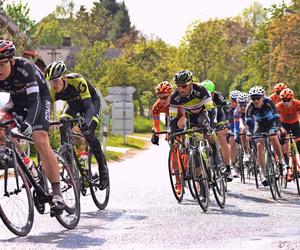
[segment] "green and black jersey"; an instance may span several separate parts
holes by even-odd
[[[85,118],[86,123],[89,125],[93,118],[93,116],[98,116],[100,113],[100,99],[94,87],[88,79],[81,75],[77,73],[71,73],[66,75],[67,81],[67,86],[64,90],[59,93],[55,93],[55,92],[51,86],[50,89],[51,99],[53,103],[58,100],[62,100],[67,102],[68,106],[66,113],[67,114],[73,117],[78,113]]]

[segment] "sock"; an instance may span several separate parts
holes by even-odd
[[[287,165],[289,164],[289,158],[287,152],[285,155],[284,153],[284,158]]]
[[[231,171],[230,165],[227,165],[226,167],[226,171],[229,172]]]

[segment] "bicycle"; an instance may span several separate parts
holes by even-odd
[[[79,161],[78,156],[76,152],[76,147],[74,143],[73,144],[74,136],[85,140],[84,137],[81,133],[77,133],[72,131],[72,124],[81,122],[81,118],[76,118],[72,119],[67,119],[60,121],[54,121],[50,122],[50,125],[57,125],[61,126],[65,133],[66,137],[64,141],[57,151],[60,152],[70,165],[74,175],[77,186],[83,196],[87,196],[88,194],[87,190],[89,189],[93,200],[96,206],[101,210],[105,209],[108,203],[110,194],[110,184],[104,190],[100,190],[100,168],[97,166],[92,166],[98,163],[97,162],[95,157],[89,147],[88,143],[85,141],[85,152],[87,152],[87,158],[83,161]],[[104,155],[101,150],[103,160],[105,161],[101,164],[107,165]]]
[[[0,162],[0,168],[3,170],[1,176],[3,180],[2,190],[0,187],[0,217],[8,229],[13,233],[19,236],[24,236],[28,234],[32,228],[34,217],[34,205],[40,214],[45,213],[45,204],[52,202],[52,191],[51,186],[43,170],[41,161],[39,161],[37,169],[38,174],[38,178],[34,178],[31,173],[27,168],[11,140],[13,137],[33,143],[33,140],[18,133],[7,126],[15,122],[18,125],[17,119],[15,118],[0,123],[0,127],[5,128],[6,134],[5,142],[1,145]],[[59,164],[61,191],[66,204],[64,210],[59,212],[50,210],[50,217],[55,216],[58,222],[67,229],[73,229],[78,225],[80,217],[80,206],[79,197],[75,182],[71,171],[63,158],[59,153],[54,151]],[[17,218],[14,217],[16,214]]]
[[[182,202],[185,191],[185,181],[187,181],[190,192],[192,197],[196,199],[196,196],[192,188],[191,180],[189,174],[187,166],[188,166],[188,149],[186,145],[185,137],[182,136],[178,137],[173,137],[169,131],[163,131],[159,132],[153,132],[156,134],[168,134],[173,139],[168,140],[170,147],[168,161],[168,169],[171,187],[172,187],[172,191],[177,201]],[[177,188],[181,190],[181,193],[177,192]]]
[[[293,181],[296,182],[297,190],[297,191],[300,196],[300,187],[299,182],[300,172],[300,165],[299,154],[295,140],[296,137],[289,133],[287,137],[285,137],[285,141],[287,141],[289,150],[288,149],[289,155],[289,166],[288,168],[291,172],[290,177],[291,175]],[[287,171],[287,174],[285,175],[284,182],[284,187],[287,188],[287,183],[289,182],[288,177],[289,171]]]
[[[209,188],[212,188],[216,201],[220,208],[223,208],[225,205],[225,188],[224,177],[221,170],[221,167],[216,165],[213,158],[212,150],[208,141],[208,140],[203,138],[203,134],[208,133],[207,128],[194,128],[181,132],[177,132],[172,134],[173,138],[175,136],[188,135],[189,163],[189,171],[190,175],[193,185],[194,192],[197,200],[200,206],[205,213],[208,209],[210,200],[209,199]]]
[[[276,200],[280,197],[281,197],[281,187],[282,175],[280,172],[279,166],[274,153],[271,146],[270,139],[271,136],[277,136],[276,132],[271,134],[265,133],[260,133],[260,134],[250,137],[254,140],[255,139],[262,138],[264,139],[265,147],[265,166],[270,189],[273,199]]]

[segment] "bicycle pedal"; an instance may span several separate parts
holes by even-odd
[[[63,210],[57,209],[55,207],[51,207],[50,212],[50,217],[54,217],[58,215],[61,215],[63,212]]]

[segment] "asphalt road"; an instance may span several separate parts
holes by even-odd
[[[27,237],[20,238],[16,237],[5,228],[4,224],[0,221],[0,249],[105,249],[196,249],[207,248],[240,249],[300,249],[300,197],[296,193],[294,184],[290,184],[290,188],[284,191],[284,198],[277,202],[273,201],[268,188],[256,189],[253,180],[243,185],[236,179],[228,185],[228,191],[225,209],[219,209],[211,194],[211,207],[207,213],[203,213],[199,205],[193,200],[187,190],[183,201],[180,205],[174,198],[170,187],[167,167],[168,145],[164,142],[158,147],[152,146],[148,149],[122,161],[109,164],[111,179],[111,198],[105,211],[98,211],[90,196],[82,197],[81,220],[77,228],[70,231],[66,230],[54,219],[48,215],[39,215],[36,211],[33,229]]]

